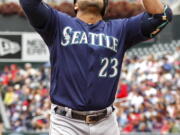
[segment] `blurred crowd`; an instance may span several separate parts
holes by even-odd
[[[49,97],[49,91],[50,83],[49,85],[50,75],[50,68],[45,66],[43,66],[39,68],[33,68],[31,64],[29,63],[28,63],[24,65],[24,68],[13,64],[9,66],[5,66],[3,71],[0,71],[0,81],[2,94],[4,98],[4,102],[7,108],[7,111],[13,131],[35,130],[47,130],[49,126],[49,110],[50,106]]]
[[[146,57],[140,57],[136,56],[132,58],[128,57],[124,58],[124,64],[122,70],[121,78],[118,90],[117,98],[116,102],[118,121],[121,131],[126,132],[139,132],[137,131],[146,132],[157,132],[166,133],[170,132],[175,133],[180,133],[180,47],[177,47],[177,51],[171,54],[169,52],[165,55],[150,55]]]
[[[134,16],[144,11],[144,9],[141,3],[142,0],[110,0],[109,2],[107,11],[104,17],[104,19],[109,20],[107,19],[125,18]],[[25,15],[22,9],[19,5],[19,0],[0,0],[0,15],[4,15],[9,16],[14,15],[18,15],[22,17],[25,17]],[[74,7],[73,0],[43,0],[51,6],[59,11],[66,13],[71,16],[76,16],[75,12],[74,11]],[[169,3],[167,4],[172,6],[174,5],[177,5],[178,0],[161,0],[165,3]]]
[[[60,3],[64,1],[69,1],[67,2],[73,3],[73,0],[44,0],[45,2],[52,3]],[[17,3],[20,1],[16,0],[0,0],[0,2],[8,2],[6,3],[10,2],[13,2]],[[126,1],[135,2],[139,2],[143,0],[110,0],[113,1]],[[178,1],[179,0],[163,0],[166,1],[171,4],[172,3],[174,3]]]
[[[104,19],[110,19],[119,18],[130,17],[138,14],[144,11],[143,7],[140,3],[134,2],[129,2],[125,0],[121,1],[110,1],[108,7],[106,14],[104,17]],[[18,15],[22,17],[25,17],[25,15],[22,9],[19,5],[18,3],[13,2],[10,2],[6,3],[0,4],[0,15],[4,15],[9,16],[14,15]],[[62,1],[59,3],[54,3],[48,2],[49,5],[57,10],[65,13],[71,16],[76,16],[75,12],[74,11],[74,5],[72,2],[66,1]]]
[[[180,49],[179,46],[173,54],[168,53],[164,55],[151,55],[144,57],[133,56],[133,57],[125,56],[120,81],[117,92],[117,98],[115,102],[118,123],[120,128],[121,132],[158,132],[165,133],[169,132],[176,133],[180,133]],[[2,93],[4,102],[6,106],[11,125],[14,131],[33,130],[38,130],[40,131],[47,130],[49,126],[49,113],[50,103],[48,94],[50,86],[50,66],[47,64],[36,67],[27,62],[24,66],[19,66],[15,64],[11,64],[10,66],[5,66],[3,70],[0,71],[0,89]]]

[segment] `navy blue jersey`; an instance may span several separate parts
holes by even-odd
[[[148,39],[141,33],[142,20],[143,16],[148,13],[143,13],[137,16],[127,19],[122,19],[110,20],[106,22],[102,20],[95,24],[88,24],[80,20],[81,19],[71,17],[66,14],[57,11],[42,3],[41,0],[19,0],[31,24],[42,37],[48,46],[50,54],[51,70],[51,83],[50,96],[52,103],[69,107],[76,110],[99,110],[111,105],[114,101],[122,63],[123,57],[126,50],[133,45],[139,42]],[[145,25],[144,29],[148,29],[152,24]]]
[[[102,109],[112,104],[114,100],[120,73],[123,57],[124,54],[127,48],[136,43],[147,39],[142,35],[140,27],[140,20],[143,14],[137,16],[129,19],[121,19],[106,21],[101,21],[95,24],[87,24],[79,19],[77,18],[73,18],[63,13],[57,11],[51,8],[51,16],[48,21],[47,25],[42,29],[36,29],[38,33],[42,36],[44,40],[47,44],[50,52],[51,72],[51,88],[50,93],[51,101],[56,104],[66,106],[78,110],[95,110]]]

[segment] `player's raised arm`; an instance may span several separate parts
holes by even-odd
[[[137,43],[141,41],[155,37],[168,23],[172,21],[172,12],[168,5],[163,5],[161,1],[162,0],[142,0],[143,5],[146,11],[146,12],[143,13],[137,16],[128,19],[126,27],[127,29],[127,36],[128,34],[126,41],[127,48],[128,48]],[[129,42],[130,41],[132,42]]]
[[[142,25],[142,32],[143,32],[145,36],[152,38],[158,34],[171,20],[172,22],[172,12],[170,8],[166,5],[163,5],[161,1],[162,0],[143,0],[143,3],[144,7],[146,10],[148,14],[147,18],[146,16]],[[149,19],[149,23],[148,21]]]
[[[34,27],[42,28],[48,20],[48,19],[50,16],[50,9],[44,4],[43,4],[41,0],[20,0],[20,3],[22,7],[30,22]]]
[[[142,0],[142,5],[143,3],[144,7],[148,13],[153,14],[160,14],[164,13],[164,6],[161,1],[162,0]]]
[[[49,43],[53,40],[53,36],[56,30],[51,27],[56,27],[57,20],[56,22],[55,20],[56,18],[53,9],[44,3],[43,4],[42,0],[20,0],[21,7],[22,7],[27,17],[28,18],[30,23],[36,30],[44,39],[47,44],[51,44]]]

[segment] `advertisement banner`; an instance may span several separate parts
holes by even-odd
[[[49,51],[47,46],[40,36],[39,34],[35,33],[23,33],[22,38],[23,51],[22,54],[22,60],[25,61],[42,62],[50,61],[49,60]]]
[[[4,60],[11,59],[16,59],[18,60],[19,58],[19,61],[22,57],[22,35],[20,34],[12,34],[0,33],[0,57],[1,61],[3,58]]]

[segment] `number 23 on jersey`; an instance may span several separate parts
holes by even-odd
[[[118,72],[118,67],[119,63],[117,58],[109,58],[106,57],[102,58],[100,62],[101,62],[101,67],[99,73],[99,77],[105,78],[107,77],[112,78],[117,76]]]

